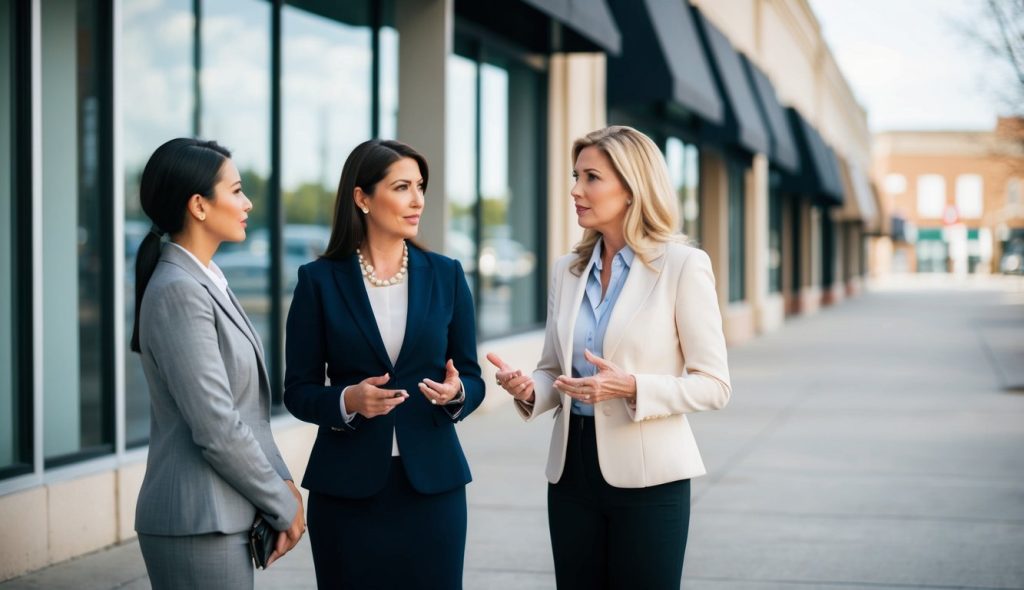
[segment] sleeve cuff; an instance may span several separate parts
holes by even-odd
[[[340,409],[341,415],[346,425],[350,425],[355,418],[357,413],[351,413],[351,414],[346,411],[345,399],[345,395],[349,388],[353,386],[348,386],[343,389],[340,395],[339,400]]]
[[[460,381],[460,391],[457,396],[442,406],[442,407],[449,415],[453,419],[457,419],[464,409],[464,404],[466,400],[466,394],[464,384]]]

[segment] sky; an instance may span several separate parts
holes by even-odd
[[[872,131],[923,129],[932,130],[992,129],[999,113],[1007,111],[1001,97],[1009,71],[978,47],[966,31],[981,21],[981,11],[985,3],[977,0],[810,0],[831,50],[860,103],[868,110],[869,125]]]

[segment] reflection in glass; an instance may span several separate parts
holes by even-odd
[[[397,137],[398,99],[398,72],[399,36],[397,30],[386,25],[379,30],[379,56],[380,70],[379,74],[380,86],[378,90],[380,108],[378,137],[392,139]]]
[[[448,57],[448,84],[446,90],[446,171],[448,220],[445,254],[460,261],[466,273],[471,290],[475,289],[476,260],[477,256],[476,231],[477,163],[476,128],[477,112],[476,107],[477,67],[475,61],[456,55]]]
[[[109,210],[101,182],[104,172],[99,136],[104,127],[100,105],[103,83],[101,71],[105,66],[97,41],[107,34],[97,13],[89,3],[69,11],[63,4],[43,3],[41,11],[42,81],[42,165],[44,170],[75,170],[75,174],[43,174],[42,197],[43,266],[42,270],[44,458],[52,460],[80,452],[110,450],[112,442],[112,409],[103,353],[107,350],[105,328],[111,324],[105,315],[105,274],[104,235],[108,235],[104,213]]]
[[[698,189],[699,181],[698,151],[694,145],[686,144],[676,137],[669,137],[666,142],[665,155],[671,180],[679,201],[681,216],[681,231],[695,244],[700,244],[700,210]]]
[[[372,34],[365,15],[351,5],[327,10],[328,3],[303,2],[304,6],[324,9],[313,12],[287,5],[282,9],[282,192],[285,224],[283,238],[283,307],[287,311],[296,284],[298,267],[322,254],[329,240],[337,188],[343,164],[353,148],[372,136]],[[397,42],[397,35],[382,34],[382,46]],[[397,102],[397,83],[392,92]],[[382,121],[388,120],[382,107]]]
[[[268,227],[268,183],[270,176],[270,59],[269,55],[271,4],[262,0],[204,0],[200,26],[200,38],[202,51],[201,88],[201,134],[228,147],[241,176],[243,190],[254,205],[249,214],[246,241],[238,243],[223,242],[214,259],[264,342],[270,341],[270,293],[269,280],[270,258]],[[267,358],[268,370],[275,360]]]
[[[127,447],[141,446],[148,442],[150,422],[148,389],[139,357],[128,346],[134,320],[134,304],[135,254],[151,224],[139,204],[139,182],[144,165],[154,150],[170,138],[192,136],[194,23],[191,0],[163,0],[155,3],[125,2],[122,9],[122,28],[123,50],[119,54],[122,76],[123,155],[125,162],[125,220],[124,225],[125,277],[124,292],[125,310],[125,433]]]
[[[537,291],[540,279],[536,254],[539,250],[539,204],[540,152],[543,145],[540,98],[543,89],[540,74],[516,62],[494,60],[480,65],[480,171],[480,218],[482,226],[478,265],[480,287],[478,328],[482,338],[493,337],[530,326],[538,321]]]
[[[14,379],[13,348],[15,342],[13,296],[14,271],[13,249],[14,227],[12,217],[12,184],[13,144],[11,115],[13,111],[13,78],[11,68],[13,53],[13,3],[4,2],[0,9],[0,470],[18,462],[21,449],[18,448],[18,401]]]
[[[744,167],[731,161],[728,165],[728,215],[729,267],[728,298],[729,302],[743,301],[746,297],[745,284],[745,209],[744,205],[745,187],[744,178],[745,174]]]
[[[779,179],[777,173],[771,172],[768,194],[768,205],[769,225],[768,230],[769,246],[768,257],[769,293],[780,293],[782,288],[782,245],[781,241],[782,231],[782,198],[778,186]]]

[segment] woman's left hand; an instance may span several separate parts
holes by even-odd
[[[443,383],[439,383],[429,379],[425,379],[419,383],[419,389],[431,404],[440,405],[447,404],[460,395],[462,389],[462,385],[459,379],[459,373],[456,369],[452,360],[448,359],[446,366],[446,375]]]
[[[584,354],[587,361],[594,365],[599,370],[594,376],[581,378],[574,378],[561,375],[554,381],[554,387],[563,393],[583,403],[594,404],[603,401],[620,398],[635,399],[636,395],[636,381],[634,376],[625,372],[613,363],[593,354],[589,350],[585,350]]]

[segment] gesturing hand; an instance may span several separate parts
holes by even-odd
[[[444,383],[439,383],[429,379],[422,380],[419,385],[419,389],[431,404],[439,405],[443,405],[448,403],[459,395],[462,389],[462,385],[459,379],[459,373],[455,367],[453,362],[450,358],[446,364],[446,373]]]
[[[519,370],[514,370],[495,353],[487,353],[486,358],[499,370],[496,374],[497,384],[516,399],[528,403],[533,403],[535,398],[534,382],[531,376],[525,375]]]
[[[581,378],[573,378],[562,375],[555,380],[554,387],[565,394],[584,403],[595,404],[602,401],[619,398],[635,399],[636,393],[636,381],[633,376],[624,372],[613,363],[593,354],[589,350],[585,350],[584,355],[587,361],[594,365],[599,370],[594,376]]]
[[[367,418],[371,418],[387,414],[408,398],[408,393],[403,390],[382,389],[379,387],[389,382],[389,374],[375,377],[370,377],[351,387],[345,393],[345,402],[346,410],[350,413],[358,413]]]

